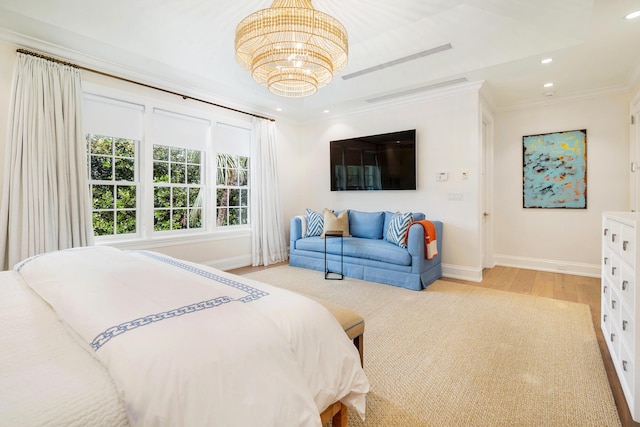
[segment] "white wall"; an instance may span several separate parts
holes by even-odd
[[[564,102],[554,102],[495,113],[495,173],[494,203],[495,251],[497,264],[598,276],[600,267],[600,233],[601,215],[604,210],[629,210],[629,96],[625,94],[611,94]],[[587,209],[522,209],[522,137],[528,135],[578,129],[587,129]]]
[[[289,192],[284,194],[285,200],[292,197],[297,200],[286,202],[285,217],[289,218],[304,213],[305,207],[319,211],[325,208],[370,211],[384,210],[423,211],[429,219],[444,221],[443,248],[442,252],[445,274],[450,277],[460,277],[478,281],[482,272],[478,189],[480,151],[479,136],[479,84],[470,84],[462,87],[440,91],[424,99],[400,105],[389,105],[337,118],[330,118],[303,125],[298,142],[279,141],[290,147],[287,154],[280,157],[280,180],[289,184]],[[339,139],[399,131],[409,129],[417,129],[417,191],[347,192],[330,192],[329,141]],[[436,172],[449,172],[449,181],[436,182]],[[450,201],[448,193],[462,193],[463,201]],[[462,180],[462,171],[469,173],[469,179]]]

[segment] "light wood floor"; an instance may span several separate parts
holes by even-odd
[[[600,297],[600,279],[556,273],[503,267],[497,267],[483,270],[483,281],[479,283],[453,279],[444,279],[454,282],[500,290],[527,294],[586,304],[590,306],[593,322],[609,381],[622,423],[624,427],[632,426],[640,427],[640,424],[633,422],[600,327],[601,302]],[[230,271],[236,274],[242,274],[266,267],[248,267]]]

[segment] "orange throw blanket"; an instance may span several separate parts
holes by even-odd
[[[431,221],[425,220],[421,220],[415,221],[410,225],[419,224],[423,226],[425,233],[424,235],[425,239],[424,246],[425,244],[425,258],[430,260],[438,255],[437,248],[437,241],[436,230],[434,225]],[[408,231],[405,237],[405,242],[408,241]]]

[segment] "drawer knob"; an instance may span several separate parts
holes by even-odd
[[[628,323],[625,319],[622,323],[622,327],[623,331],[626,331],[627,329],[627,325]]]
[[[622,283],[622,290],[625,291],[627,289],[628,285],[628,281],[626,280],[625,279]]]
[[[617,236],[614,232],[611,237],[611,241],[614,242],[616,241],[616,236]]]
[[[614,342],[615,336],[614,332],[613,334],[612,332],[610,335],[610,341],[613,342]]]
[[[603,321],[606,322],[608,317],[607,313],[606,315],[605,313],[603,316]]]
[[[607,286],[605,286],[607,285],[603,286],[603,294],[606,294],[607,290]]]
[[[616,300],[612,300],[611,303],[612,309],[615,309],[616,304]]]
[[[625,360],[622,361],[623,369],[626,373],[628,370],[627,368],[628,362]]]
[[[612,276],[616,276],[615,275],[617,269],[616,267],[612,267],[611,272]]]
[[[604,236],[607,236],[608,235],[608,231],[609,231],[606,227],[604,230]]]
[[[629,242],[627,241],[623,241],[623,251],[627,251],[628,246]]]
[[[607,265],[608,263],[609,259],[608,257],[604,257],[604,264]]]

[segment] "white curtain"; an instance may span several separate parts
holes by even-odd
[[[81,119],[81,103],[82,97],[80,73],[77,68],[19,52],[14,73],[6,146],[2,204],[0,210],[0,259],[5,269],[30,256],[54,250],[93,244],[93,234],[87,172],[86,144]]]
[[[277,169],[276,152],[275,123],[264,119],[254,118],[252,125],[250,178],[251,198],[250,202],[252,237],[252,266],[272,264],[285,261],[288,257],[283,218],[279,195]]]

